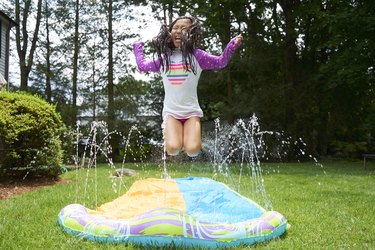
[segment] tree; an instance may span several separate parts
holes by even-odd
[[[360,145],[364,134],[373,134],[368,132],[372,101],[374,97],[373,84],[374,75],[373,64],[373,45],[369,42],[375,39],[372,32],[367,32],[373,28],[374,4],[370,1],[360,0],[348,2],[338,1],[320,2],[316,1],[283,0],[261,1],[256,0],[246,1],[229,1],[221,2],[197,0],[180,2],[172,6],[175,14],[185,10],[196,16],[204,22],[205,32],[203,48],[215,54],[221,53],[213,44],[225,45],[229,38],[242,30],[245,38],[241,50],[232,60],[228,68],[217,72],[205,72],[202,76],[199,87],[200,102],[205,114],[205,119],[210,120],[218,116],[231,120],[256,113],[266,129],[284,131],[294,139],[301,138],[308,143],[309,151],[323,155],[331,154],[336,140],[345,142],[356,141],[353,145]],[[160,10],[169,3],[163,0],[161,4],[153,3],[155,10]]]
[[[38,39],[34,62],[35,66],[28,79],[33,83],[29,90],[33,92],[36,92],[45,97],[46,100],[51,103],[52,101],[52,80],[53,76],[52,65],[52,56],[53,46],[50,38],[51,24],[51,18],[50,1],[46,0],[43,7],[42,12],[42,16],[41,25],[44,26],[45,33],[41,32]]]
[[[38,0],[36,10],[34,10],[33,5],[34,2],[30,0],[23,1],[23,5],[21,7],[20,0],[15,0],[15,21],[19,24],[16,28],[16,38],[17,52],[19,57],[20,65],[20,86],[21,90],[27,90],[28,86],[28,82],[29,74],[33,65],[34,55],[38,38],[42,9],[42,0]],[[35,22],[35,26],[33,34],[31,41],[29,41],[28,22],[30,17],[34,11],[36,11]],[[29,43],[31,43],[30,49],[28,50]]]
[[[78,62],[80,47],[80,43],[79,39],[80,35],[79,33],[80,19],[80,4],[79,0],[75,0],[75,7],[74,38],[74,45],[73,66],[73,74],[72,83],[73,87],[72,92],[73,97],[72,106],[73,115],[72,118],[71,125],[73,128],[76,124],[78,112],[77,103],[77,88],[78,82],[77,84],[78,66]]]
[[[107,84],[108,96],[108,104],[107,109],[108,125],[109,131],[113,131],[115,128],[115,119],[114,98],[114,94],[113,63],[113,31],[112,27],[113,23],[113,0],[109,0],[107,5],[108,21],[108,80]],[[113,135],[110,142],[115,154],[118,154],[118,141]]]
[[[57,108],[64,112],[63,119],[73,126],[78,114],[106,117],[111,130],[119,130],[127,121],[121,122],[139,104],[129,105],[132,94],[138,87],[123,86],[124,82],[133,83],[134,65],[129,65],[129,39],[135,37],[134,32],[127,22],[133,19],[132,9],[139,4],[148,4],[152,7],[155,17],[169,24],[175,16],[192,14],[204,23],[204,33],[201,48],[218,55],[231,38],[242,31],[245,38],[240,50],[235,54],[227,68],[216,72],[203,72],[197,92],[207,121],[219,116],[226,120],[233,121],[238,118],[248,118],[254,113],[261,119],[263,129],[283,131],[294,139],[302,137],[310,151],[321,155],[340,154],[344,151],[363,152],[370,149],[373,144],[373,126],[375,64],[374,28],[375,2],[367,0],[341,1],[259,0],[217,1],[205,0],[173,1],[169,0],[153,1],[134,0],[125,2],[112,0],[108,2],[90,1],[85,2],[56,0],[44,2],[44,11],[39,22],[35,22],[33,39],[27,39],[26,48],[19,42],[20,60],[23,68],[22,81],[27,78],[25,73],[30,74],[31,90],[43,94],[47,100],[58,103]],[[27,0],[22,9],[16,0],[20,26],[17,39],[28,38],[26,23],[30,24],[31,17],[38,21],[38,6]],[[46,33],[39,35],[39,43],[33,44],[38,25],[46,26]],[[34,67],[30,62],[32,50],[38,63]],[[127,106],[130,110],[124,110],[121,105]],[[142,98],[152,98],[139,93]],[[158,95],[162,96],[162,91],[155,91]],[[112,141],[113,148],[119,143]],[[52,41],[50,37],[59,38]],[[29,52],[27,59],[25,51]],[[22,54],[25,60],[22,64]],[[77,102],[82,99],[82,104]]]

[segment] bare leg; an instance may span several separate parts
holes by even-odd
[[[201,127],[200,118],[198,117],[190,117],[185,123],[183,127],[184,133],[183,140],[186,153],[191,157],[197,156],[199,153],[201,149]]]
[[[178,155],[181,150],[183,141],[183,126],[180,121],[169,115],[166,119],[166,123],[164,133],[165,136],[166,150],[169,155]]]

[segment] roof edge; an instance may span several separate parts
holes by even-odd
[[[0,16],[3,17],[9,21],[10,27],[17,26],[18,26],[18,24],[6,14],[2,11],[0,9]]]

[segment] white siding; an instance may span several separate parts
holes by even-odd
[[[0,72],[4,77],[5,73],[5,65],[6,47],[6,34],[7,26],[8,22],[7,21],[0,18],[0,23],[1,27],[0,31],[1,31],[0,37],[1,39],[1,43],[0,50],[1,48],[0,59]]]

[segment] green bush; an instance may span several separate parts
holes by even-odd
[[[63,154],[60,137],[64,130],[64,126],[60,116],[55,110],[54,106],[37,97],[22,93],[12,93],[4,91],[0,91],[0,175],[17,174],[28,174],[56,176],[60,173],[60,168]]]
[[[357,158],[361,156],[361,154],[368,151],[367,143],[365,142],[348,142],[340,141],[336,140],[331,143],[331,148],[333,152],[332,152],[334,156],[348,159],[353,158]]]
[[[149,159],[152,152],[152,145],[146,144],[145,144],[141,146],[137,144],[130,144],[128,147],[126,152],[124,147],[120,149],[121,160],[122,160],[126,153],[126,162],[141,162],[146,160]]]

